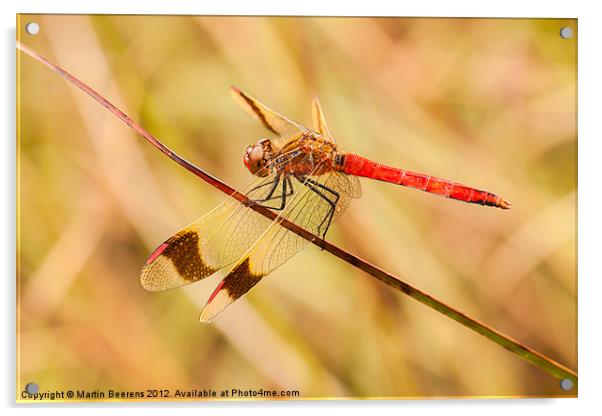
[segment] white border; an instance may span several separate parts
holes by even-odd
[[[22,0],[11,3],[1,2],[3,31],[2,50],[2,77],[4,96],[0,101],[2,124],[5,134],[2,143],[2,180],[0,184],[3,197],[1,221],[2,233],[0,260],[4,266],[2,298],[5,304],[3,309],[1,353],[3,374],[0,378],[0,405],[7,408],[9,414],[42,412],[53,415],[79,414],[84,407],[94,415],[110,409],[126,407],[143,414],[163,414],[166,410],[191,414],[201,412],[243,413],[250,415],[280,414],[284,411],[294,414],[305,414],[309,411],[324,414],[339,411],[351,414],[362,414],[373,409],[383,413],[472,414],[505,415],[509,412],[531,411],[548,415],[591,414],[593,409],[600,409],[600,377],[602,370],[599,357],[602,350],[600,325],[602,284],[601,268],[597,262],[601,247],[596,244],[602,234],[600,213],[602,189],[600,185],[601,155],[600,100],[602,96],[600,77],[602,70],[599,41],[602,37],[602,22],[595,9],[595,2],[578,0],[535,2],[509,0],[493,2],[475,2],[466,0],[397,2],[382,0],[357,1],[296,0],[292,1],[264,0],[193,1],[189,0],[94,0],[74,2],[63,0]],[[15,112],[14,26],[16,12],[29,13],[213,14],[276,15],[345,15],[350,16],[373,15],[503,17],[579,17],[579,305],[579,399],[459,400],[455,401],[345,402],[250,403],[222,403],[182,404],[162,406],[133,404],[47,406],[43,409],[25,405],[14,406],[14,391],[14,298],[14,226],[15,176],[14,172]]]

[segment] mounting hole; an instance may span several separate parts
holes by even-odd
[[[25,390],[28,394],[33,395],[39,392],[39,388],[38,384],[34,383],[29,383],[25,386]]]
[[[573,34],[573,31],[571,27],[565,26],[560,29],[560,36],[564,39],[568,39],[572,38]]]
[[[30,22],[26,24],[25,29],[28,34],[33,35],[37,34],[38,33],[40,29],[39,24],[38,24],[34,22]]]
[[[566,378],[560,381],[560,388],[565,391],[568,391],[572,389],[573,388],[573,384],[572,380]]]

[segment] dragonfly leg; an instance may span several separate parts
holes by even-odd
[[[288,196],[292,196],[293,194],[293,187],[290,174],[284,179],[287,181],[289,189],[290,189],[290,194],[286,195]]]
[[[286,198],[293,195],[293,189],[291,180],[289,176],[285,176],[281,182],[280,179],[280,175],[277,175],[273,181],[260,185],[252,189],[254,190],[269,185],[273,185],[268,193],[264,198],[258,199],[253,200],[253,202],[260,204],[268,208],[275,210],[283,210],[286,206]],[[281,202],[280,207],[264,205],[263,203],[275,200],[280,200]],[[278,195],[274,195],[277,188],[279,184],[282,184],[282,192]]]
[[[330,206],[329,212],[327,214],[322,220],[318,228],[318,233],[320,233],[323,225],[326,223],[326,226],[322,234],[322,238],[324,239],[327,231],[330,227],[338,201],[340,197],[340,194],[327,186],[307,177],[303,176],[297,178],[300,182],[326,201]],[[330,199],[323,191],[329,192],[334,198]]]
[[[256,186],[246,193],[250,194],[255,191],[262,188],[267,186],[272,185],[271,189],[270,190],[265,198],[261,199],[253,200],[256,202],[262,202],[270,199],[274,193],[276,188],[278,185],[280,181],[280,175],[276,175],[273,181],[264,183],[257,186]]]
[[[293,189],[291,180],[290,176],[286,176],[282,182],[282,190],[281,195],[275,196],[270,198],[271,200],[281,198],[281,203],[280,207],[271,207],[271,209],[276,210],[283,210],[286,206],[286,198],[293,195]]]

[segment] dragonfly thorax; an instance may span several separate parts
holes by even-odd
[[[300,137],[287,143],[282,150],[283,155],[289,155],[290,163],[284,164],[281,169],[291,174],[305,176],[305,175],[314,176],[322,175],[329,172],[333,169],[338,152],[336,144],[331,140],[315,132],[309,132],[304,134]]]

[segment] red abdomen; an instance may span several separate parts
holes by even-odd
[[[474,203],[506,209],[510,208],[511,204],[495,194],[480,190],[457,183],[427,175],[417,173],[402,169],[394,168],[377,163],[358,155],[352,154],[341,155],[339,167],[337,168],[347,174],[370,178],[417,189],[449,198],[459,200],[470,203]]]

